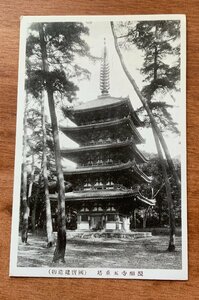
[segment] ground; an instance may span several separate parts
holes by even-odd
[[[139,238],[134,240],[120,239],[108,239],[96,238],[92,239],[72,238],[68,239],[67,243],[65,259],[66,261],[63,267],[86,268],[92,268],[96,267],[101,268],[120,268],[165,269],[181,269],[181,237],[176,237],[176,251],[171,253],[166,251],[168,244],[168,236],[159,236],[161,235],[144,238]],[[46,248],[45,238],[40,236],[29,236],[29,245],[23,245],[19,239],[18,266],[21,267],[48,267],[57,266],[52,261],[54,248]]]

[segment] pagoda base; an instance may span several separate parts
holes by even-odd
[[[125,239],[132,240],[140,238],[145,238],[153,236],[151,232],[144,232],[134,231],[126,232],[119,230],[104,230],[93,232],[95,231],[85,230],[80,230],[76,229],[78,230],[71,231],[73,230],[67,231],[67,238],[70,239],[74,238],[91,239],[100,239],[98,238],[105,239]]]
[[[104,228],[100,230],[122,230],[122,223],[120,222],[119,221],[117,225],[116,222],[112,221],[114,222],[106,222],[108,223],[104,224]],[[90,226],[89,222],[82,222],[77,225],[77,230],[85,231],[89,230],[90,231],[97,231],[97,230],[90,228]]]
[[[114,231],[114,230],[118,231],[130,232],[130,222],[129,218],[123,216],[123,217],[118,214],[112,213],[107,216],[103,214],[92,214],[88,216],[85,217],[84,215],[78,215],[77,228],[77,230],[88,231],[90,230],[91,232],[98,231],[105,231],[109,230]]]

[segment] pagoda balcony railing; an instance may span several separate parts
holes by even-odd
[[[105,161],[104,161],[101,159],[100,159],[96,162],[90,161],[84,164],[78,165],[76,169],[80,169],[85,168],[85,169],[91,167],[96,167],[103,166],[101,167],[112,166],[118,166],[123,165],[129,163],[129,161],[127,162],[115,161],[111,159],[109,159]]]
[[[121,184],[116,184],[112,183],[108,184],[99,184],[101,183],[97,184],[98,183],[94,184],[86,184],[85,186],[77,187],[74,189],[74,192],[86,192],[91,191],[108,190],[118,190],[122,191],[127,190],[127,188]]]
[[[114,139],[109,138],[103,139],[101,138],[97,140],[93,140],[82,143],[81,147],[82,146],[90,146],[94,145],[111,144],[116,144],[125,142],[134,141],[134,138],[132,137],[127,137],[123,139],[118,138]]]
[[[95,120],[97,119],[90,120],[92,121],[81,122],[80,126],[81,125],[85,125],[94,124],[107,122],[111,121],[118,120],[118,118],[119,117],[115,116],[111,118],[109,117],[110,118],[99,119]],[[128,116],[123,116],[125,117],[119,119],[125,119],[130,117]]]
[[[132,144],[133,142],[134,144],[134,139],[132,138],[127,138],[129,139],[122,140],[118,139],[114,141],[110,142],[106,141],[106,143],[102,142],[104,140],[102,140],[100,144],[99,141],[93,142],[95,143],[90,144],[87,146],[83,146],[83,145],[77,148],[64,148],[60,151],[66,152],[76,151],[88,150],[93,149],[97,149],[98,147],[100,148],[98,149],[107,147],[108,144],[108,147],[114,146],[118,147],[118,145],[121,146],[127,146]]]

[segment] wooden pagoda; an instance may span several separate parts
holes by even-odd
[[[129,218],[135,209],[144,207],[155,204],[155,200],[144,197],[139,191],[139,185],[142,183],[150,183],[151,179],[140,170],[139,165],[147,162],[143,154],[139,151],[136,145],[145,142],[137,129],[142,125],[130,102],[129,98],[117,98],[109,96],[109,67],[107,59],[107,50],[105,45],[101,67],[100,82],[101,95],[96,99],[67,110],[67,117],[77,125],[73,127],[61,127],[62,132],[68,137],[79,144],[79,148],[73,149],[64,148],[61,152],[63,157],[68,159],[76,163],[76,167],[74,170],[64,169],[65,180],[71,183],[73,191],[66,193],[66,207],[77,211],[77,229],[84,230],[129,230]],[[56,199],[56,195],[51,195],[51,200]]]

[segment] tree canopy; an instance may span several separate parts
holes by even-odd
[[[168,21],[162,20],[158,21],[145,21],[120,23],[119,28],[121,31],[125,31],[120,37],[120,46],[130,49],[135,45],[143,54],[143,64],[140,70],[144,77],[143,81],[144,85],[141,91],[143,96],[148,100],[148,104],[161,127],[172,131],[178,134],[178,130],[176,125],[169,110],[173,105],[165,100],[164,96],[169,95],[174,100],[173,92],[179,91],[180,71],[180,48],[179,44],[180,30],[180,22],[173,20]],[[145,123],[148,124],[148,118],[145,116]],[[143,112],[143,108],[137,111]]]
[[[49,65],[49,71],[44,71],[42,67],[42,62],[41,47],[39,35],[39,23],[33,23],[30,27],[26,47],[26,70],[27,74],[26,87],[27,91],[37,97],[44,88],[47,81],[49,82],[54,92],[59,92],[67,97],[68,101],[72,101],[78,88],[79,87],[73,83],[73,78],[77,76],[80,77],[84,76],[89,77],[89,71],[75,63],[75,56],[78,55],[84,56],[89,54],[89,48],[82,35],[88,35],[88,28],[83,25],[83,23],[71,22],[66,23],[62,22],[60,23],[44,23],[43,26],[45,37],[45,42],[47,54],[47,61]]]

